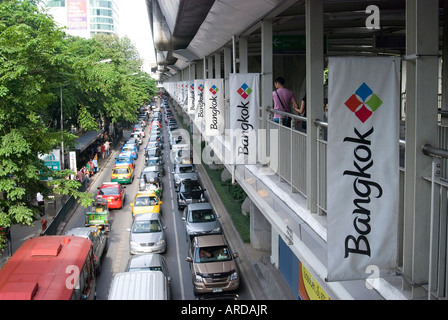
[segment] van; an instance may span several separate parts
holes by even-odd
[[[116,274],[113,279],[110,289],[108,300],[170,300],[170,290],[168,280],[162,271],[137,271],[135,272],[124,272]]]

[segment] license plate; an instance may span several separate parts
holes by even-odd
[[[222,292],[222,288],[213,288],[213,293],[215,293]]]
[[[111,199],[107,199],[107,202],[111,202],[113,200]]]

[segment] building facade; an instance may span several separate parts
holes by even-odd
[[[53,15],[56,22],[62,27],[66,27],[66,32],[71,35],[78,36],[85,38],[89,38],[97,33],[118,34],[119,21],[118,8],[118,2],[114,0],[50,0],[46,2],[49,12],[49,13]]]

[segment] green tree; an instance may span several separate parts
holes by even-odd
[[[85,205],[92,200],[90,194],[78,192],[79,182],[64,179],[70,171],[51,172],[38,157],[49,152],[61,141],[61,134],[47,125],[51,116],[48,111],[48,107],[55,99],[52,89],[55,83],[61,83],[63,76],[58,70],[65,70],[65,62],[58,53],[62,51],[64,34],[56,28],[52,19],[39,11],[35,3],[27,1],[2,1],[0,5],[0,165],[0,226],[9,226],[14,223],[31,224],[37,209],[32,202],[38,191],[45,195],[52,193],[75,195]],[[50,183],[41,180],[42,175],[53,178]],[[64,139],[69,140],[73,138],[69,133],[63,133]]]
[[[72,125],[89,130],[98,130],[99,119],[115,123],[135,120],[137,107],[148,101],[156,92],[155,81],[147,74],[140,71],[142,63],[137,51],[127,38],[121,39],[115,36],[100,35],[88,40],[66,35],[63,30],[55,25],[53,18],[41,10],[37,1],[25,0],[0,1],[0,226],[9,226],[13,224],[32,224],[38,208],[32,204],[38,190],[45,196],[52,193],[75,196],[85,207],[92,202],[92,195],[78,191],[79,182],[65,179],[71,173],[68,169],[57,172],[48,170],[38,156],[49,153],[63,141],[66,146],[72,144],[76,136],[61,130],[61,110],[64,129],[68,129]],[[52,181],[43,181],[41,177],[49,177]],[[101,63],[106,59],[110,59],[110,63]]]

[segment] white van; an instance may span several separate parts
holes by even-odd
[[[168,280],[162,271],[137,271],[135,272],[125,272],[116,274],[113,279],[108,298],[110,300],[166,300],[170,299],[170,292]]]

